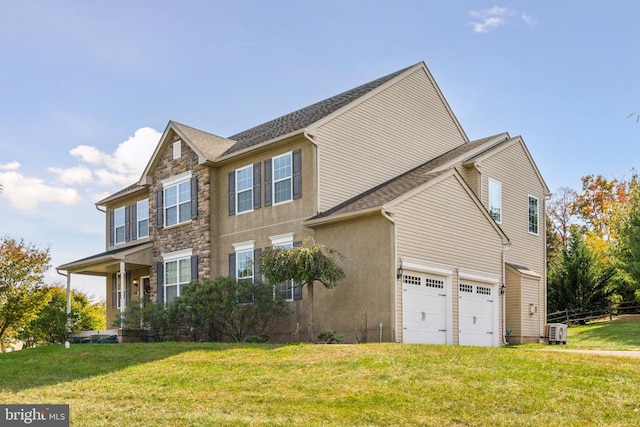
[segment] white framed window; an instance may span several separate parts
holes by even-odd
[[[113,230],[114,235],[113,240],[115,244],[123,244],[126,240],[126,219],[125,206],[114,210],[113,221],[114,221]]]
[[[145,200],[138,201],[136,205],[136,213],[137,217],[135,226],[137,231],[137,238],[149,237],[149,199],[143,199]]]
[[[179,140],[174,142],[173,143],[173,159],[175,160],[181,157],[181,141]]]
[[[501,182],[490,178],[488,180],[488,202],[489,212],[494,219],[498,224],[502,223],[502,197]]]
[[[281,296],[283,300],[288,301],[294,301],[294,281],[291,279],[275,286],[275,292]],[[271,236],[270,238],[273,248],[288,249],[293,248],[293,233],[289,233],[281,235],[275,236]]]
[[[528,232],[532,234],[539,235],[539,200],[537,197],[529,195],[528,198]]]
[[[191,212],[191,173],[189,173],[179,175],[168,180],[163,180],[164,204],[164,226],[166,227],[191,221],[192,217]]]
[[[290,152],[276,157],[275,156],[272,160],[273,198],[274,204],[284,203],[293,199],[292,170],[292,153]]]
[[[236,187],[236,199],[237,213],[247,212],[253,210],[253,165],[249,165],[249,166],[236,170],[235,176],[236,182],[235,189]]]
[[[122,305],[122,300],[123,292],[125,292],[125,290],[123,286],[122,287],[121,278],[122,278],[121,274],[115,274],[115,289],[112,290],[115,294],[115,308],[120,309],[121,309]]]
[[[164,301],[166,305],[181,295],[181,291],[184,286],[190,283],[192,279],[191,274],[191,263],[192,249],[183,250],[163,255],[164,267]]]

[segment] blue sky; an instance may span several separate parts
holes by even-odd
[[[640,125],[627,115],[640,112],[640,24],[640,2],[634,1],[359,1],[95,1],[52,1],[3,2],[0,35],[0,155],[0,234],[51,248],[54,267],[105,250],[105,216],[93,206],[97,200],[137,180],[169,119],[225,137],[410,65],[424,60],[471,140],[507,131],[513,136],[522,135],[552,192],[563,186],[579,189],[581,176],[600,173],[610,179],[628,177],[632,168],[640,168]],[[77,276],[72,285],[97,297],[104,297],[104,281]],[[46,281],[65,282],[52,268]]]

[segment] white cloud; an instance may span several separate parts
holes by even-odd
[[[63,183],[68,185],[83,184],[90,183],[93,179],[93,175],[91,171],[87,168],[83,166],[74,167],[65,169],[53,167],[48,168],[48,170],[58,175],[58,180]]]
[[[0,192],[0,198],[6,198],[12,206],[20,210],[28,212],[35,212],[41,203],[61,203],[67,206],[71,206],[80,202],[81,198],[76,189],[48,185],[40,178],[24,176],[16,170],[12,170],[8,172],[0,172],[0,182],[3,186],[2,194]]]
[[[530,27],[535,27],[537,24],[537,20],[531,16],[523,12],[521,15],[523,21]]]
[[[20,167],[20,163],[16,161],[13,161],[4,165],[0,165],[0,170],[16,170]]]
[[[0,197],[8,200],[12,206],[22,211],[35,212],[42,203],[59,203],[71,207],[82,200],[76,187],[83,186],[88,194],[104,196],[110,192],[138,181],[162,134],[148,126],[137,130],[130,138],[120,144],[112,154],[104,153],[94,146],[80,145],[69,151],[71,155],[85,164],[67,168],[49,167],[48,171],[56,175],[57,179],[62,185],[53,185],[41,178],[26,176],[18,171],[21,165],[16,161],[0,165],[0,183],[3,187]],[[90,187],[94,185],[102,187],[99,191]]]
[[[101,167],[92,171],[86,170],[97,178],[96,184],[106,187],[125,186],[134,183],[139,179],[159,140],[161,133],[149,127],[139,129],[127,140],[119,144],[115,151],[111,154],[104,153],[94,146],[80,145],[69,151],[71,155],[90,165]],[[61,177],[71,170],[57,169],[52,171],[56,173]],[[74,170],[68,175],[76,176],[80,171],[75,168],[70,168]]]
[[[511,9],[495,6],[491,8],[477,11],[468,12],[471,16],[479,20],[471,23],[473,28],[476,33],[487,33],[506,24],[508,17],[514,15],[514,13]]]

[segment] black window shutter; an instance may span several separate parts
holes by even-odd
[[[164,263],[159,261],[156,265],[157,275],[157,303],[160,304],[164,303]]]
[[[110,231],[109,230],[110,235],[109,239],[110,243],[110,247],[114,245],[115,223],[114,225],[115,218],[115,215],[114,210],[111,210],[109,214],[109,223],[110,223],[109,227]]]
[[[229,253],[229,276],[234,278],[238,277],[236,275],[236,256],[235,252],[233,253]]]
[[[198,256],[194,254],[191,258],[191,282],[197,282],[198,280]]]
[[[197,178],[192,176],[191,181],[191,219],[196,219],[198,215],[198,197]]]
[[[293,192],[293,198],[297,199],[302,197],[302,193],[301,170],[301,150],[297,150],[292,153],[292,164]]]
[[[131,206],[131,239],[133,240],[137,240],[137,234],[138,230],[137,223],[137,203],[133,203]]]
[[[117,297],[117,278],[115,274],[113,274],[112,277],[112,308],[117,308],[117,302],[118,298]]]
[[[156,192],[156,199],[157,203],[156,212],[156,227],[160,229],[161,228],[163,228],[164,222],[163,213],[164,209],[163,200],[163,189],[161,189]]]
[[[302,285],[298,284],[299,283],[294,283],[293,292],[293,299],[296,300],[301,300],[302,298]],[[301,247],[302,245],[302,241],[297,241],[293,242],[293,247]]]
[[[254,267],[254,282],[257,283],[262,281],[261,272],[261,265],[260,260],[261,248],[258,248],[254,249],[254,257],[253,261]]]
[[[258,210],[261,206],[261,163],[257,162],[259,163],[254,164],[253,167],[253,208]]]
[[[130,206],[128,205],[124,207],[125,211],[125,225],[124,223],[125,229],[125,241],[127,242],[131,240],[131,226],[130,221],[131,223],[131,217]]]
[[[235,215],[235,171],[233,171],[228,173],[228,212],[230,216]]]
[[[272,206],[272,159],[268,159],[264,161],[264,206]]]

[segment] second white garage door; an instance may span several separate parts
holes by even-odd
[[[491,346],[496,345],[497,334],[496,309],[498,300],[495,294],[495,290],[496,286],[491,284],[480,284],[461,281],[459,285],[459,344],[464,345]]]
[[[447,344],[447,289],[445,278],[416,272],[408,272],[403,275],[402,283],[403,287],[403,343],[420,343]]]

